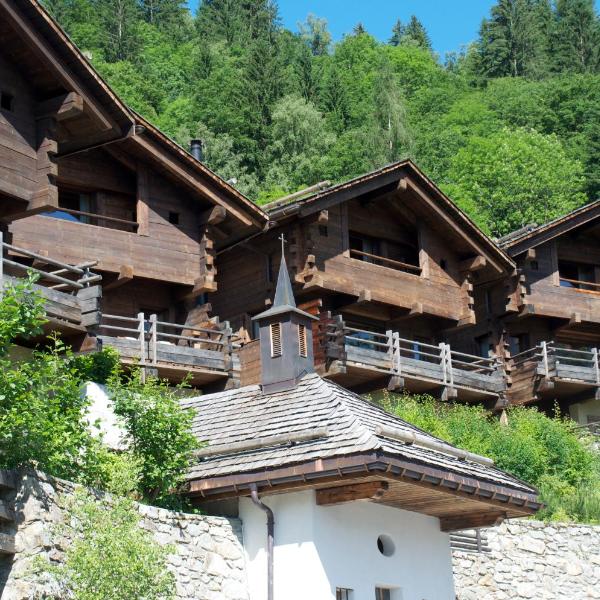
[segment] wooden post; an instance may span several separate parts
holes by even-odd
[[[449,383],[451,388],[454,388],[453,370],[451,354],[451,349],[449,344],[445,345],[447,363],[449,376]]]
[[[230,378],[233,378],[234,374],[233,348],[232,339],[232,330],[228,321],[224,321],[220,341],[224,342],[221,347],[224,354],[224,368],[228,373]]]
[[[151,314],[149,318],[150,324],[150,346],[149,353],[151,360],[152,365],[157,365],[157,314]]]
[[[145,368],[146,362],[145,325],[145,321],[144,312],[137,313],[138,323],[139,344],[140,356],[140,362],[142,382],[145,382],[146,378],[146,373]]]
[[[592,350],[595,375],[596,383],[598,385],[600,385],[600,374],[599,359],[598,350],[595,346]]]
[[[439,344],[440,359],[440,363],[442,367],[443,377],[443,384],[447,384],[448,380],[447,367],[445,353],[445,343],[441,342]]]
[[[549,366],[547,348],[547,343],[544,341],[541,342],[542,356],[544,371],[546,380],[547,379],[549,378]]]
[[[395,374],[394,346],[393,345],[393,334],[392,330],[386,330],[386,336],[387,350],[388,358],[390,362],[390,371]]]

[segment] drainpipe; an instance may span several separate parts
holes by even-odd
[[[273,511],[260,500],[258,494],[256,483],[250,483],[250,489],[252,502],[259,508],[265,512],[267,516],[267,580],[267,600],[273,600],[273,574],[274,558],[273,554],[274,536],[274,516]]]

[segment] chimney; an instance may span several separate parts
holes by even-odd
[[[199,139],[192,139],[190,143],[190,152],[195,159],[201,162],[203,161],[203,140]]]
[[[312,321],[318,318],[297,309],[283,251],[283,238],[282,240],[282,255],[273,305],[266,311],[252,318],[259,324],[261,366],[261,381],[263,393],[270,393],[294,388],[303,376],[314,371],[314,364],[312,340]]]

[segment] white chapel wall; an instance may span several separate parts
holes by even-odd
[[[391,600],[455,600],[449,537],[440,531],[438,519],[365,501],[359,501],[328,507],[316,506],[314,490],[263,497],[264,502],[273,509],[275,516],[275,597],[290,600],[334,600],[336,587],[353,589],[352,600],[375,598],[375,586],[394,588]],[[243,522],[250,600],[266,600],[266,556],[263,550],[266,538],[266,516],[248,498],[240,500],[240,516]],[[395,553],[389,557],[383,556],[377,549],[377,537],[382,534],[389,536],[395,547]]]

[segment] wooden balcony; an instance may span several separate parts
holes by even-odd
[[[350,327],[338,316],[327,322],[321,321],[316,354],[321,360],[320,369],[324,375],[330,377],[345,386],[358,391],[367,391],[387,387],[391,389],[403,389],[415,393],[439,394],[443,399],[456,398],[466,401],[479,401],[489,399],[498,399],[505,392],[505,378],[499,361],[494,357],[484,358],[452,350],[448,344],[442,343],[434,345],[401,338],[397,332],[388,331],[384,334]]]
[[[552,342],[543,342],[535,347],[513,356],[509,364],[511,383],[508,393],[511,403],[522,404],[545,399],[554,399],[577,400],[584,396],[600,398],[600,374],[598,349],[582,350],[563,348]]]
[[[123,364],[138,365],[164,378],[177,382],[188,376],[188,383],[195,385],[225,384],[234,377],[235,362],[233,354],[234,344],[231,332],[227,323],[217,325],[214,329],[196,327],[160,321],[153,314],[146,318],[142,312],[134,317],[106,314],[102,314],[95,346],[92,350],[108,347],[115,348],[119,353]]]
[[[43,297],[48,321],[45,329],[57,331],[69,335],[86,332],[88,327],[98,324],[100,316],[99,307],[101,288],[97,285],[101,280],[101,276],[90,271],[96,262],[88,262],[76,265],[68,264],[4,242],[0,232],[0,281],[3,285],[12,284],[32,273],[39,278],[32,288]]]

